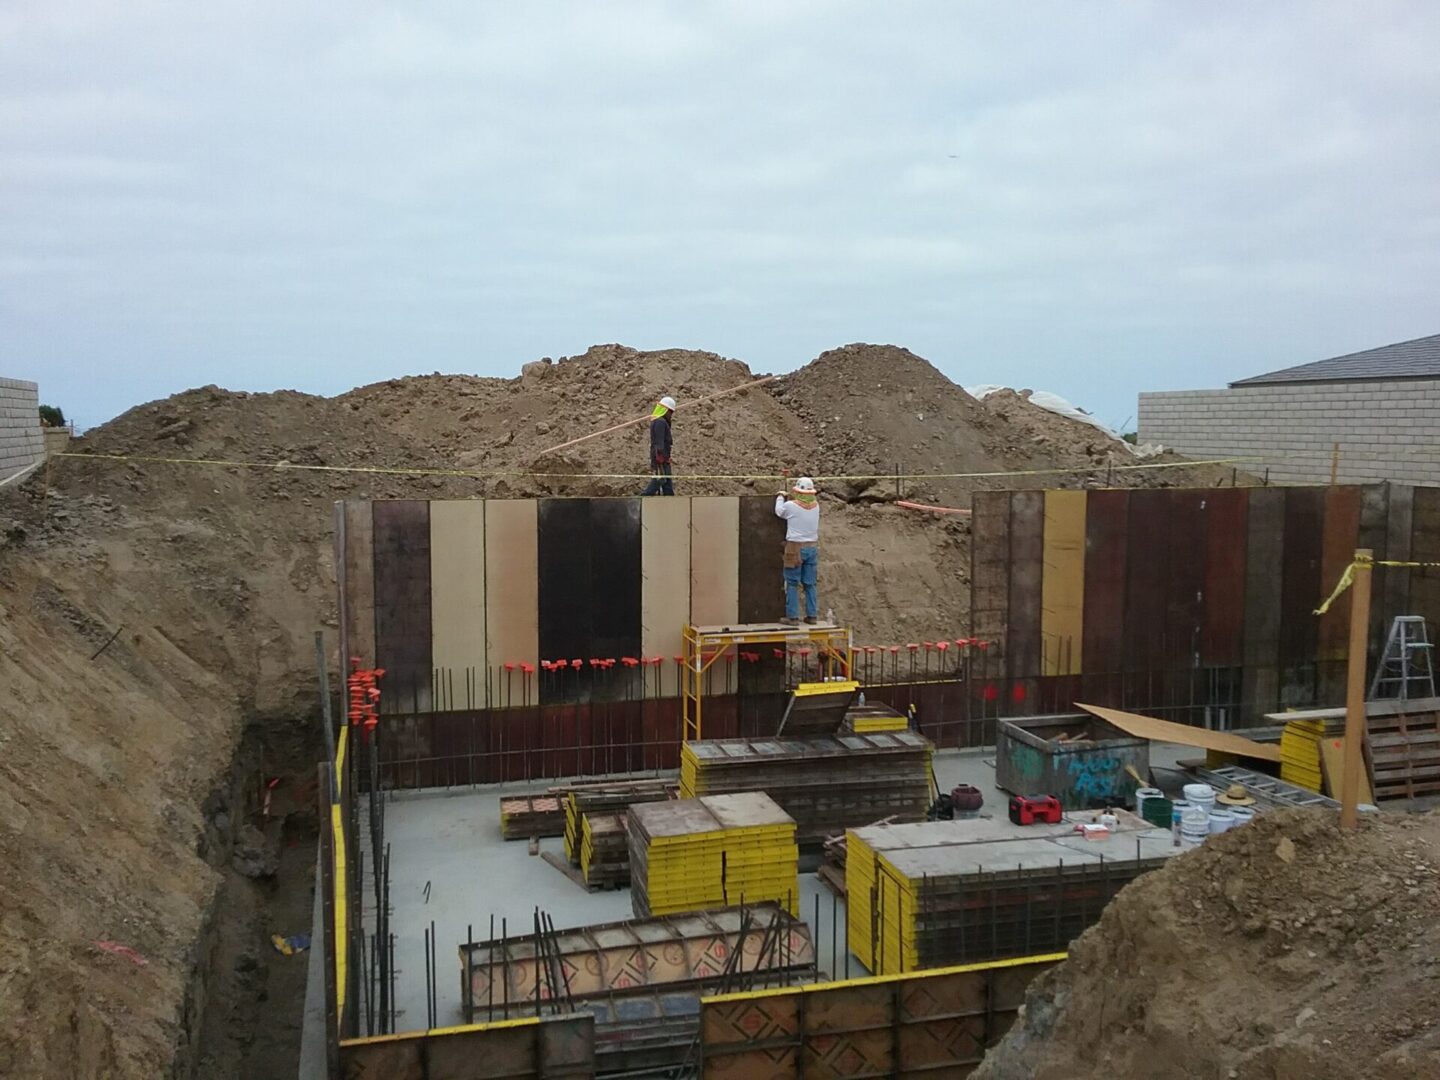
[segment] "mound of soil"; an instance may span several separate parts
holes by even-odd
[[[1069,1080],[1078,1077],[1132,1077],[1341,1080],[1363,1077],[1418,1078],[1440,1076],[1440,814],[1410,817],[1370,815],[1352,834],[1339,831],[1333,811],[1271,811],[1130,884],[1106,909],[1101,921],[1071,947],[1069,959],[1032,984],[1022,1018],[973,1075],[978,1080]]]

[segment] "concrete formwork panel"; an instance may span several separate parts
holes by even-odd
[[[496,500],[489,503],[486,514],[485,552],[487,576],[486,632],[488,661],[494,665],[527,663],[539,665],[537,501],[533,500]]]
[[[474,670],[482,679],[487,665],[486,628],[487,588],[485,528],[486,503],[479,500],[463,501],[437,501],[431,503],[431,608],[434,667],[456,671]]]

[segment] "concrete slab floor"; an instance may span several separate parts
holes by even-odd
[[[433,920],[436,932],[438,1026],[463,1023],[459,949],[471,931],[478,942],[488,939],[492,914],[497,938],[504,924],[512,936],[532,933],[535,906],[549,913],[559,929],[633,918],[629,889],[588,893],[543,859],[529,854],[527,843],[501,839],[498,802],[501,795],[539,793],[557,781],[388,794],[385,835],[391,851],[391,924],[395,937],[397,1031],[422,1029],[426,1023],[424,934]],[[811,924],[821,969],[841,978],[868,973],[845,947],[845,905],[812,873],[801,873],[800,917]],[[937,781],[942,792],[962,783],[972,783],[984,793],[986,830],[1025,836],[1025,830],[1009,823],[1006,813],[1007,794],[995,787],[994,748],[938,752],[934,758]],[[1157,766],[1195,751],[1157,747],[1151,759]],[[374,929],[373,886],[367,882],[365,912],[366,932]],[[563,839],[541,840],[541,849],[563,857]]]

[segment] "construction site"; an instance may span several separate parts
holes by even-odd
[[[773,377],[713,353],[603,345],[499,379],[440,374],[378,382],[332,398],[200,388],[134,408],[78,438],[0,493],[0,679],[9,703],[0,744],[0,1072],[7,1076],[476,1080],[595,1077],[1392,1078],[1440,1076],[1440,710],[1430,652],[1440,613],[1440,485],[1276,485],[1244,458],[1195,460],[1135,446],[1022,390],[970,393],[903,347],[854,344]],[[657,417],[673,439],[673,495],[641,496]],[[815,607],[786,609],[808,545],[818,545]],[[819,510],[818,542],[778,515],[777,501]]]

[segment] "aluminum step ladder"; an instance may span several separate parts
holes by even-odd
[[[1383,653],[1371,684],[1368,697],[1372,700],[1393,699],[1405,700],[1436,696],[1432,644],[1428,640],[1425,618],[1420,616],[1404,615],[1393,618]]]
[[[1224,766],[1213,768],[1200,768],[1195,771],[1199,777],[1222,793],[1232,784],[1240,784],[1260,803],[1276,807],[1317,807],[1338,808],[1340,804],[1337,800],[1279,779],[1238,766]]]

